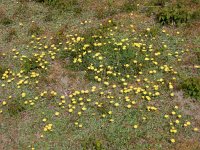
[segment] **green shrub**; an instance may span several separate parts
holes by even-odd
[[[196,99],[200,100],[200,78],[198,77],[192,77],[194,78],[190,77],[192,78],[188,78],[184,80],[181,86],[182,88],[185,92],[185,93],[191,97],[195,98]]]
[[[157,18],[158,22],[162,24],[163,25],[178,25],[183,23],[187,23],[190,20],[192,13],[187,11],[185,8],[179,5],[174,5],[176,6],[170,5],[172,6],[168,6],[161,9],[157,15]]]

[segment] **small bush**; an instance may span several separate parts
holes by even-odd
[[[200,100],[200,78],[198,77],[195,77],[191,78],[185,79],[181,86],[182,88],[185,92],[185,93],[191,97],[195,98],[196,99]]]
[[[158,22],[162,24],[163,25],[178,25],[183,23],[187,23],[190,20],[191,16],[191,12],[189,12],[183,7],[179,5],[175,5],[177,6],[169,6],[165,7],[159,11],[158,15],[157,13],[157,18]]]

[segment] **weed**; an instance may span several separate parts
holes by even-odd
[[[157,15],[157,18],[158,22],[162,24],[163,25],[178,25],[183,23],[187,23],[190,20],[191,16],[191,12],[188,12],[184,7],[179,5],[174,5],[176,6],[169,6],[165,7],[162,9],[160,11]]]
[[[200,78],[198,77],[193,77],[185,79],[181,85],[182,89],[184,90],[186,94],[193,98],[200,100]]]

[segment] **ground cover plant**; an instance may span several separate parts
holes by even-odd
[[[0,10],[4,15],[0,17],[1,44],[0,51],[0,149],[69,149],[74,150],[84,149],[105,150],[138,149],[200,149],[200,136],[199,131],[200,125],[199,102],[199,70],[200,66],[199,55],[199,40],[198,23],[198,19],[194,22],[190,22],[193,30],[191,31],[190,25],[175,27],[167,27],[160,24],[153,18],[148,17],[145,10],[149,2],[141,3],[137,1],[89,1],[71,0],[67,2],[60,0],[27,1],[23,0],[14,2],[6,1],[1,1]],[[165,6],[165,1],[153,1],[154,5]],[[193,2],[198,5],[197,1]]]

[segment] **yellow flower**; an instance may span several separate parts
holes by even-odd
[[[172,115],[175,115],[177,113],[173,111],[172,110]]]
[[[196,131],[200,130],[197,128],[192,129],[195,131]]]
[[[59,116],[60,113],[59,112],[55,112],[55,115],[58,116]]]
[[[59,98],[64,99],[65,99],[65,96],[63,95]]]
[[[49,130],[45,127],[44,130],[45,131]]]
[[[150,31],[150,28],[145,29],[148,31]]]
[[[83,112],[84,111],[88,109],[85,107],[82,108]]]
[[[102,117],[105,118],[107,116],[104,114],[102,114]]]
[[[170,96],[173,97],[174,95],[174,93],[171,93]]]
[[[138,125],[134,125],[133,128],[136,129],[138,128]]]
[[[191,124],[188,120],[186,123],[188,126],[191,125]]]
[[[111,119],[108,121],[113,122],[114,122],[114,119]]]
[[[131,107],[130,103],[128,106],[127,104],[127,108],[131,108]]]
[[[2,104],[5,105],[8,103],[5,101],[4,100]]]
[[[114,88],[116,88],[116,85],[111,86]]]
[[[175,143],[175,139],[173,139],[169,140],[173,143]]]
[[[112,113],[112,111],[110,111],[107,113],[111,115]]]
[[[178,106],[173,107],[176,109],[178,109]]]
[[[169,118],[169,115],[166,115],[163,117],[168,118]]]
[[[116,108],[117,107],[119,106],[119,103],[116,103],[114,104]]]
[[[134,101],[131,102],[133,105],[137,103]]]
[[[149,102],[151,99],[151,97],[147,96],[146,95],[146,98]]]
[[[180,121],[178,120],[175,121],[178,125]]]
[[[21,94],[23,98],[26,96],[26,93],[23,93]]]

